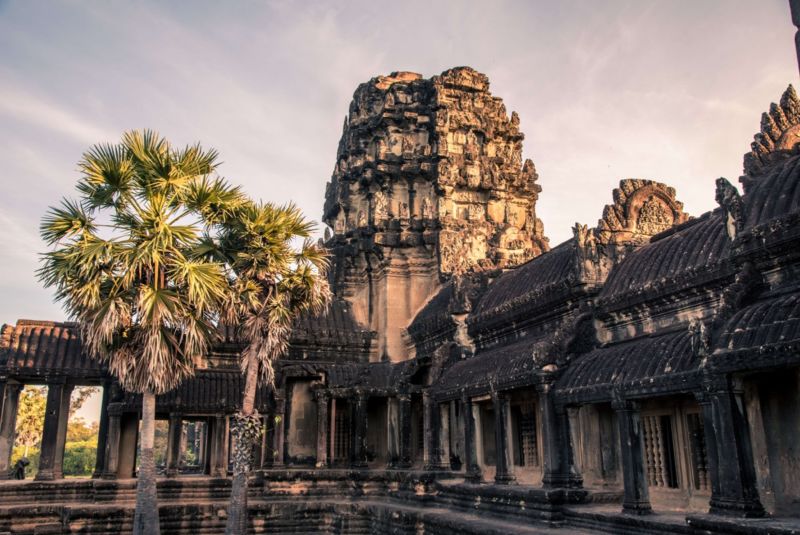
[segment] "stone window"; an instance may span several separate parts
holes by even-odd
[[[537,435],[537,424],[535,406],[534,402],[527,402],[520,405],[516,405],[512,407],[512,423],[515,457],[514,461],[517,466],[535,467],[539,465],[539,461]]]
[[[673,417],[668,414],[658,414],[654,415],[642,415],[645,444],[645,459],[649,486],[660,488],[678,488],[679,484],[675,453],[674,438],[672,423]]]
[[[348,462],[350,453],[350,417],[348,408],[348,404],[346,400],[334,399],[333,402],[336,403],[335,424],[335,428],[333,440],[333,462]]]

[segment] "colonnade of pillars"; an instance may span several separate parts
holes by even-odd
[[[703,390],[695,394],[702,408],[712,493],[709,507],[712,512],[756,516],[764,514],[758,495],[752,451],[741,390],[728,376],[706,377]],[[543,447],[543,487],[576,487],[583,484],[573,459],[569,409],[556,403],[553,390],[555,375],[541,372],[536,383]],[[612,407],[616,412],[621,448],[624,489],[623,511],[643,515],[651,510],[644,457],[644,436],[638,403],[617,392]],[[131,477],[134,473],[138,415],[123,412],[121,403],[109,402],[109,385],[104,386],[96,465],[93,477]],[[63,459],[72,385],[61,380],[47,383],[48,390],[39,469],[36,479],[50,480],[63,478]],[[450,405],[437,403],[427,392],[422,392],[424,469],[445,470],[450,468]],[[511,424],[509,393],[495,392],[490,396],[495,416],[496,484],[508,484],[516,481],[509,436]],[[394,429],[388,466],[403,469],[412,466],[412,406],[410,394],[400,393],[393,400],[389,423]],[[0,379],[0,480],[9,478],[20,394],[23,384]],[[285,464],[285,400],[277,397],[274,412],[265,416],[266,434],[258,456],[260,467],[279,468]],[[325,390],[315,392],[317,407],[317,467],[329,466],[334,457],[331,437],[335,437],[337,399]],[[466,479],[479,482],[482,474],[478,456],[478,405],[467,395],[460,399],[463,434],[463,461]],[[349,397],[351,431],[349,460],[352,467],[367,467],[367,393],[360,391]],[[218,414],[209,421],[207,474],[218,477],[227,477],[228,453],[227,416]],[[166,476],[176,476],[180,464],[182,415],[170,413]]]

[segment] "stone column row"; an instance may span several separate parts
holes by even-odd
[[[19,398],[23,385],[18,383],[2,381],[2,398],[0,398],[0,404],[2,408],[0,411],[0,479],[9,479],[11,476],[10,471],[14,440]]]

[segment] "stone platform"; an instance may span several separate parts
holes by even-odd
[[[381,470],[274,470],[255,474],[250,487],[250,533],[399,534],[543,534],[547,533],[682,534],[800,534],[800,521],[773,519],[741,520],[709,515],[686,515],[666,512],[647,516],[621,515],[618,492],[580,489],[546,489],[523,485],[469,484],[457,478],[444,479],[428,472]],[[108,535],[130,532],[135,504],[135,480],[87,480],[0,482],[0,533],[33,535],[90,533]],[[230,481],[223,478],[185,477],[159,480],[158,487],[162,534],[223,534]]]

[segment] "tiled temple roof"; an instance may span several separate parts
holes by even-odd
[[[180,412],[184,411],[202,413],[234,412],[240,408],[242,399],[242,392],[244,385],[244,378],[241,372],[237,370],[204,369],[196,371],[195,376],[184,381],[176,388],[162,395],[157,396],[157,411],[161,412],[176,411]],[[257,392],[256,399],[256,408],[262,412],[266,409],[269,398],[269,392],[267,387],[261,386]],[[123,402],[128,410],[137,410],[141,405],[140,394],[125,393]]]
[[[367,390],[390,391],[396,391],[403,383],[407,383],[416,366],[415,361],[405,361],[400,363],[382,362],[366,364],[347,364],[330,366],[327,370],[327,386],[334,389],[359,388]]]
[[[763,168],[763,174],[750,178],[752,186],[744,198],[746,222],[745,229],[759,226],[769,221],[800,210],[800,155],[794,155],[787,159]]]
[[[800,290],[796,287],[783,290],[780,294],[764,296],[758,301],[740,310],[731,317],[722,328],[711,360],[714,368],[724,371],[732,371],[783,366],[796,360],[800,350]]]
[[[88,357],[82,350],[77,325],[76,323],[26,320],[19,320],[16,325],[4,325],[0,339],[0,357],[8,373],[29,376],[56,376],[65,375],[89,378],[98,378],[103,376],[105,367],[95,360]]]
[[[598,348],[578,358],[569,365],[557,382],[557,394],[559,399],[569,402],[598,402],[611,400],[613,389],[620,389],[627,396],[661,394],[690,389],[699,382],[699,360],[692,352],[690,334],[687,328],[663,334],[640,337],[623,342]]]
[[[550,303],[566,301],[566,297],[573,293],[575,286],[573,267],[575,263],[575,254],[572,240],[568,240],[547,252],[512,270],[504,273],[491,283],[467,321],[471,336],[478,337],[494,329],[503,328],[510,323],[535,317],[538,311],[548,310]]]
[[[353,315],[350,303],[338,298],[333,300],[325,312],[316,316],[306,315],[298,319],[291,335],[289,351],[286,358],[294,360],[319,360],[330,361],[347,359],[353,361],[364,362],[368,361],[370,348],[375,334],[358,323]]]
[[[415,342],[420,342],[424,339],[431,333],[441,329],[446,329],[452,327],[451,308],[451,301],[454,295],[454,286],[452,281],[448,281],[421,309],[408,326],[407,331]]]
[[[487,350],[467,359],[457,362],[446,370],[434,388],[436,397],[441,400],[460,398],[462,392],[470,396],[486,394],[493,389],[502,390],[516,388],[533,384],[535,378],[533,372],[537,367],[538,353],[549,345],[547,340],[529,336],[517,342]]]
[[[733,268],[726,263],[730,253],[730,244],[721,210],[716,210],[655,237],[652,242],[628,254],[626,258],[611,271],[599,296],[601,306],[614,308],[625,301],[645,299],[681,289],[686,286],[725,274]]]

